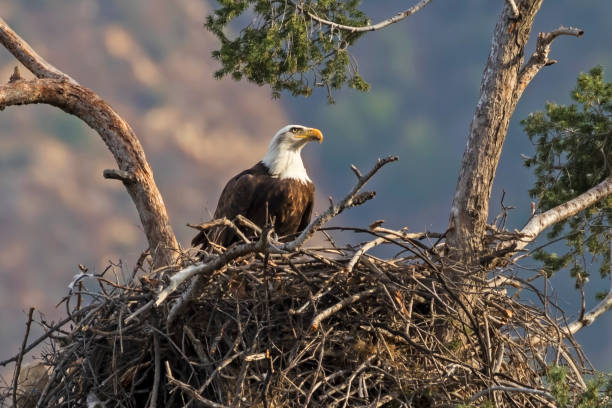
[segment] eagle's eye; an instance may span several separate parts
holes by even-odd
[[[300,132],[300,128],[296,127],[292,127],[291,129],[290,127],[290,132],[294,133],[294,134],[298,132],[299,130]]]

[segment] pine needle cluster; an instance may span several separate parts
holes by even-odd
[[[544,211],[566,202],[602,182],[612,174],[612,83],[604,80],[602,67],[595,67],[590,72],[581,74],[570,97],[577,103],[566,106],[548,103],[544,112],[532,113],[521,123],[536,148],[536,155],[525,160],[525,166],[534,168],[536,182],[530,193],[538,202],[539,210]],[[545,269],[549,275],[567,266],[578,287],[582,287],[588,278],[588,264],[598,264],[602,278],[610,273],[610,243],[612,239],[612,196],[607,198],[565,221],[555,224],[548,235],[553,239],[566,237],[568,249],[561,255],[541,248],[534,257],[544,262]]]
[[[218,79],[229,75],[236,80],[246,79],[259,85],[270,84],[274,97],[279,97],[282,91],[287,91],[294,95],[309,96],[315,87],[325,87],[328,91],[329,100],[333,101],[330,91],[341,88],[344,84],[362,91],[369,89],[369,84],[359,75],[356,64],[347,49],[362,35],[337,29],[334,23],[358,27],[369,24],[369,18],[358,8],[359,0],[280,1],[276,0],[218,0],[219,7],[209,16],[205,25],[220,41],[220,48],[212,53],[222,66],[215,74]],[[232,22],[242,16],[252,21],[238,33],[231,35]],[[334,24],[326,24],[315,20],[311,16],[318,16]]]

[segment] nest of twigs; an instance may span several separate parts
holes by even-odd
[[[110,268],[101,276],[81,275],[66,299],[69,316],[63,325],[49,327],[43,361],[50,367],[48,380],[29,397],[38,402],[30,406],[178,407],[183,406],[229,407],[352,407],[447,406],[488,400],[502,406],[547,406],[553,398],[547,390],[546,373],[551,364],[568,366],[567,385],[580,391],[585,363],[579,348],[565,338],[552,304],[534,285],[507,272],[484,279],[484,271],[464,271],[459,264],[449,265],[438,249],[444,247],[426,234],[419,236],[374,228],[371,240],[360,245],[340,248],[334,244],[282,254],[250,253],[205,276],[199,282],[200,288],[174,319],[167,319],[174,303],[184,301],[187,282],[157,307],[151,304],[172,273],[168,270],[142,272],[125,284]],[[378,245],[390,246],[398,255],[385,260],[366,252]],[[81,283],[93,279],[98,289],[86,290]],[[519,299],[527,291],[532,292],[531,305]],[[178,269],[198,260],[185,257]],[[11,400],[12,389],[6,389],[6,402]],[[23,390],[14,389],[17,398]]]

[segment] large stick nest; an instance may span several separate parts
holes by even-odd
[[[552,398],[546,388],[546,374],[551,364],[568,366],[567,383],[572,390],[582,390],[585,360],[573,340],[564,335],[562,313],[531,283],[512,275],[511,270],[499,271],[485,281],[486,271],[465,270],[459,263],[450,264],[438,249],[444,247],[425,234],[417,241],[401,231],[380,233],[380,228],[369,232],[374,240],[352,247],[339,248],[330,240],[326,246],[279,254],[252,253],[233,261],[200,279],[197,292],[186,282],[158,307],[151,306],[161,288],[166,285],[172,270],[142,271],[125,283],[113,266],[99,276],[84,274],[77,279],[65,301],[69,315],[66,324],[48,329],[48,345],[41,356],[49,368],[46,385],[27,392],[40,406],[171,407],[186,406],[230,407],[351,407],[448,406],[473,401],[479,404],[489,400],[501,406],[547,406]],[[377,245],[385,245],[398,253],[389,259],[378,258],[365,251]],[[181,314],[169,321],[170,310],[176,302],[184,302]],[[176,270],[198,261],[185,255]],[[10,402],[12,391],[9,386],[5,398]],[[184,301],[187,289],[192,297]]]

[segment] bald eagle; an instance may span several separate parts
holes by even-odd
[[[309,224],[312,212],[315,188],[304,167],[301,157],[301,150],[308,143],[312,141],[322,142],[323,138],[320,130],[297,125],[288,125],[279,130],[272,139],[264,158],[252,167],[243,171],[228,181],[220,196],[214,216],[215,220],[225,217],[232,221],[237,215],[242,215],[262,228],[266,223],[266,214],[269,220],[274,220],[274,230],[280,237],[287,236],[300,232]],[[200,246],[205,249],[213,243],[226,247],[239,240],[234,231],[226,227],[218,227],[207,231],[201,231],[192,239],[192,247]]]

